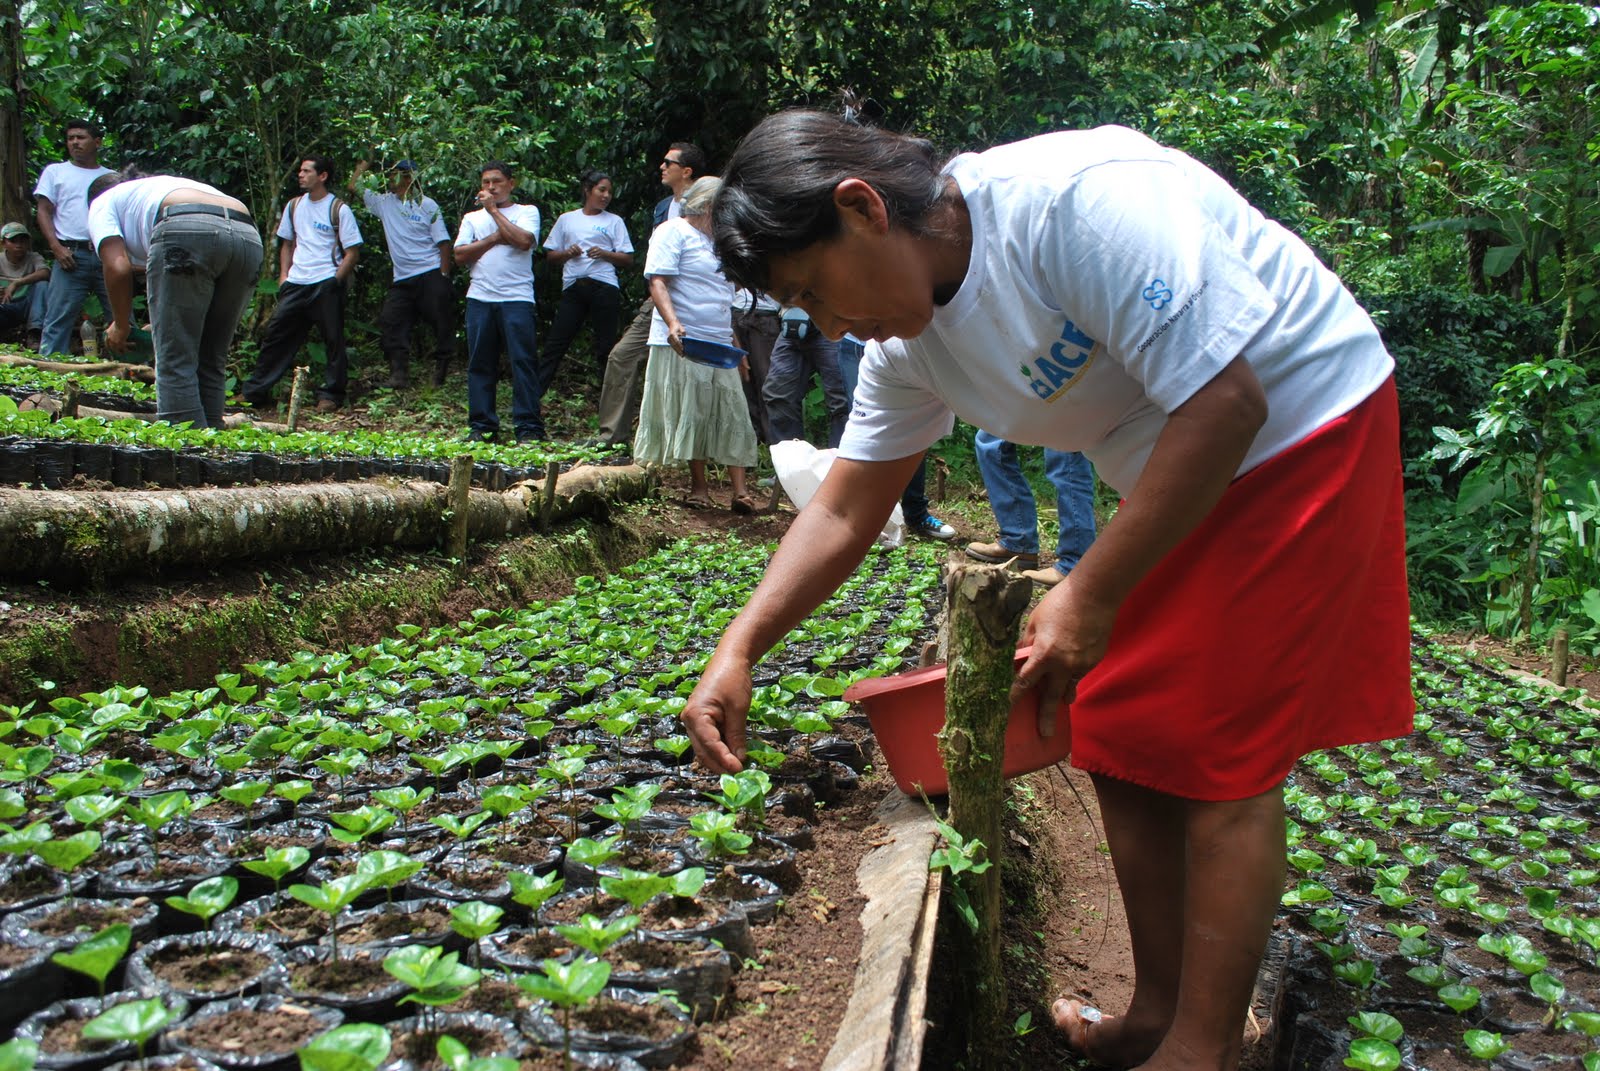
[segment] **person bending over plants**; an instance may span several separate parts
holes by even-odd
[[[1300,240],[1263,216],[1203,164],[1123,127],[1057,132],[940,163],[929,143],[818,112],[790,111],[763,120],[734,153],[712,212],[715,247],[729,280],[804,308],[825,335],[869,338],[851,420],[827,480],[784,538],[755,594],[726,632],[682,715],[699,761],[716,772],[742,768],[753,663],[854,571],[926,449],[961,419],[1011,441],[1085,453],[1126,502],[1070,575],[1044,595],[1024,629],[1034,649],[1015,680],[1052,717],[1060,699],[1070,701],[1075,764],[1093,776],[1128,917],[1138,978],[1127,1013],[1113,1020],[1071,996],[1055,1002],[1055,1023],[1072,1047],[1100,1063],[1153,1069],[1236,1068],[1250,992],[1285,877],[1283,780],[1299,756],[1314,749],[1404,735],[1412,728],[1403,521],[1393,364],[1367,314]]]

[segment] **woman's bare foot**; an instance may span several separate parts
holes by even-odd
[[[1161,1039],[1159,1032],[1138,1029],[1125,1018],[1104,1016],[1100,1011],[1076,995],[1070,995],[1055,1001],[1051,1008],[1055,1025],[1075,1052],[1097,1065],[1116,1068],[1131,1068],[1142,1064],[1155,1051]]]

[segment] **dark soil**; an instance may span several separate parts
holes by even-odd
[[[520,1012],[532,1006],[535,1001],[515,984],[496,977],[487,977],[471,989],[459,1000],[450,1005],[450,1011],[481,1012],[515,1020]]]
[[[207,1016],[203,1024],[192,1030],[180,1028],[171,1036],[173,1040],[205,1050],[240,1057],[258,1057],[295,1051],[327,1029],[327,1024],[316,1019],[307,1009],[285,1003],[272,1012],[241,1008],[222,1015]]]
[[[599,999],[572,1011],[573,1031],[582,1030],[593,1034],[624,1035],[648,1039],[653,1042],[665,1041],[684,1029],[684,1024],[664,1009],[655,1005],[642,1005],[605,999]]]
[[[328,917],[325,913],[295,901],[289,901],[247,921],[243,928],[248,932],[268,935],[284,941],[297,942],[328,933]]]
[[[627,941],[611,947],[603,958],[612,965],[614,971],[637,973],[648,970],[667,969],[695,966],[701,961],[716,954],[715,950],[709,950],[684,941],[647,940],[643,941]]]
[[[260,974],[268,968],[272,960],[261,953],[248,950],[223,947],[210,950],[175,947],[160,950],[144,961],[152,973],[174,988],[198,992],[218,992],[236,989],[244,982]]]
[[[563,925],[576,923],[585,914],[592,914],[602,919],[619,908],[626,906],[623,901],[600,893],[598,897],[592,896],[575,897],[553,904],[547,904],[542,914],[553,925]]]
[[[394,1036],[391,1058],[408,1060],[420,1071],[445,1071],[438,1057],[436,1046],[439,1038],[448,1035],[463,1043],[474,1056],[486,1056],[497,1055],[502,1039],[498,1033],[473,1027],[455,1025],[446,1030],[415,1031]]]
[[[115,1047],[116,1043],[86,1040],[82,1035],[82,1027],[89,1019],[66,1018],[58,1021],[50,1026],[45,1032],[40,1044],[40,1053],[87,1053],[102,1052]]]
[[[28,868],[13,873],[0,887],[0,904],[16,904],[54,891],[58,886],[58,880],[48,872],[35,868]]]
[[[384,911],[365,918],[359,924],[341,928],[338,935],[341,944],[359,944],[405,937],[427,937],[450,932],[450,918],[446,910],[430,905],[411,912],[398,912]]]
[[[34,958],[40,954],[40,948],[25,948],[20,946],[0,943],[0,971],[10,970]]]
[[[50,937],[65,936],[80,932],[92,934],[105,927],[119,923],[131,923],[144,913],[138,907],[104,907],[80,904],[65,907],[44,917],[30,928],[33,932]]]
[[[290,970],[291,987],[295,993],[306,993],[357,995],[388,986],[394,980],[384,970],[380,960],[358,955],[343,954],[338,961],[323,961],[298,965]]]

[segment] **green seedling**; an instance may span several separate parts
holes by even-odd
[[[123,922],[108,926],[80,942],[70,950],[57,952],[52,955],[52,962],[66,968],[85,975],[95,981],[102,1006],[106,995],[106,979],[127,952],[132,938],[131,927]]]
[[[281,891],[281,879],[306,865],[310,859],[310,851],[302,846],[290,846],[285,848],[269,849],[262,859],[245,861],[241,865],[249,870],[273,881],[275,895]]]
[[[431,786],[418,790],[410,786],[398,786],[390,788],[375,790],[371,795],[377,803],[394,811],[401,816],[402,826],[411,811],[434,796],[435,792]]]
[[[1556,977],[1548,973],[1542,971],[1532,975],[1529,979],[1529,987],[1533,994],[1547,1005],[1547,1010],[1543,1020],[1544,1025],[1548,1027],[1555,1022],[1559,1013],[1559,1005],[1565,997],[1565,987]]]
[[[0,827],[5,831],[0,832],[0,852],[18,856],[32,854],[38,846],[51,840],[52,830],[48,821],[38,820],[19,830],[9,826]]]
[[[650,901],[672,889],[672,878],[622,867],[616,876],[604,876],[599,879],[599,888],[608,895],[627,902],[636,914]]]
[[[28,806],[24,797],[18,790],[11,788],[0,788],[0,821],[6,821],[26,815],[28,811]]]
[[[553,873],[543,876],[524,871],[510,871],[507,876],[513,891],[513,900],[532,914],[536,913],[550,898],[561,892],[564,886],[564,880]]]
[[[483,810],[464,817],[448,814],[435,815],[430,819],[430,823],[445,830],[460,840],[467,840],[487,821],[493,817],[490,811]]]
[[[1464,1014],[1477,1006],[1481,998],[1481,993],[1478,988],[1464,983],[1454,982],[1437,987],[1437,994],[1440,1000],[1458,1014]]]
[[[86,829],[92,828],[105,820],[114,816],[123,809],[125,801],[121,798],[98,794],[86,794],[67,801],[64,805],[64,809],[71,818]]]
[[[436,947],[406,946],[389,953],[382,962],[385,971],[411,988],[412,992],[401,998],[400,1003],[415,1003],[425,1006],[424,1018],[432,1018],[432,1009],[454,1002],[479,980],[481,972],[460,963],[458,954]]]
[[[676,734],[666,737],[658,738],[653,742],[656,748],[676,759],[680,759],[692,748],[692,743],[686,735]]]
[[[39,1050],[38,1044],[29,1039],[15,1038],[0,1045],[0,1071],[32,1071],[37,1061]]]
[[[320,886],[297,884],[291,886],[288,890],[289,895],[311,907],[330,916],[330,958],[336,963],[338,959],[337,935],[338,931],[338,915],[361,895],[369,886],[369,878],[359,873],[330,881],[322,882]]]
[[[1358,1069],[1358,1071],[1395,1071],[1401,1064],[1401,1055],[1399,1050],[1392,1042],[1369,1036],[1352,1039],[1343,1062],[1345,1066]]]
[[[451,910],[451,926],[454,931],[472,944],[474,968],[481,968],[480,952],[477,943],[480,939],[496,931],[504,915],[504,910],[497,906],[478,901],[470,901],[455,905]]]
[[[144,827],[150,832],[153,847],[158,839],[160,830],[170,823],[186,817],[197,806],[188,793],[180,789],[137,800],[126,808],[126,817]]]
[[[392,905],[394,888],[420,871],[425,863],[400,852],[389,850],[377,850],[364,854],[357,864],[356,875],[366,878],[368,888],[381,888],[385,891],[386,903]]]
[[[484,811],[502,820],[529,806],[534,800],[525,787],[520,785],[500,785],[484,791],[481,797],[481,801]]]
[[[332,813],[329,818],[340,828],[330,829],[330,835],[343,843],[358,843],[372,839],[392,827],[397,820],[396,814],[386,808],[364,805],[352,811]]]
[[[175,998],[170,1006],[160,998],[149,998],[116,1005],[85,1023],[80,1031],[86,1040],[134,1044],[142,1066],[145,1057],[145,1047],[151,1038],[183,1015],[187,1009],[185,1002]]]
[[[722,812],[702,812],[691,817],[688,833],[700,842],[708,859],[721,860],[746,854],[753,842],[753,837],[738,830],[738,815]]]
[[[747,830],[761,831],[766,828],[766,799],[771,790],[771,779],[763,770],[748,768],[737,774],[723,774],[719,782],[720,792],[706,794],[726,812],[739,815],[741,827]]]
[[[346,748],[314,760],[313,765],[338,779],[338,796],[343,797],[346,793],[346,785],[348,777],[368,762],[368,756],[356,748]]]
[[[501,1056],[472,1057],[466,1046],[456,1039],[448,1035],[443,1035],[436,1041],[436,1050],[441,1064],[449,1071],[517,1071],[520,1062],[513,1057]]]
[[[948,870],[953,878],[950,886],[953,905],[972,933],[978,933],[980,921],[963,884],[962,875],[968,873],[975,875],[982,874],[992,866],[992,860],[988,858],[985,843],[976,839],[968,840],[947,823],[936,821],[936,827],[945,843],[944,847],[935,849],[930,856],[929,871]]]
[[[1487,1061],[1493,1060],[1508,1050],[1510,1046],[1499,1033],[1476,1029],[1471,1029],[1464,1032],[1463,1041],[1468,1051],[1476,1058]]]
[[[68,837],[49,839],[35,845],[33,851],[41,860],[54,869],[70,874],[96,853],[102,842],[101,834],[93,830],[85,830]]]
[[[544,1000],[562,1009],[564,1064],[567,1070],[571,1070],[571,1011],[591,1000],[605,987],[612,970],[607,962],[586,956],[580,956],[565,965],[554,959],[544,959],[538,972],[518,977],[517,984],[526,992],[538,999]]]
[[[240,807],[245,814],[247,832],[253,831],[253,821],[252,810],[259,801],[271,790],[272,786],[269,781],[245,781],[217,789],[218,795]]]
[[[288,801],[291,806],[291,817],[298,815],[297,809],[299,801],[311,794],[315,786],[311,781],[303,779],[291,779],[280,782],[273,787],[273,794]]]
[[[393,1043],[385,1027],[370,1023],[354,1023],[337,1027],[313,1039],[298,1051],[301,1071],[374,1071],[386,1061]]]
[[[596,805],[595,812],[618,823],[622,828],[624,837],[629,835],[632,826],[648,814],[656,798],[663,788],[658,784],[641,784],[630,786],[626,785],[617,787],[610,802]]]
[[[556,932],[579,947],[598,957],[603,955],[611,947],[638,928],[641,920],[637,915],[626,915],[610,922],[604,921],[591,914],[585,913],[576,924],[555,926]]]
[[[164,903],[176,910],[199,917],[202,921],[206,937],[208,952],[211,947],[211,919],[230,905],[237,896],[239,885],[237,879],[227,875],[219,875],[200,882],[185,896],[168,896]]]

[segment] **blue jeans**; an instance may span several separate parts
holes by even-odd
[[[263,244],[251,223],[202,214],[175,216],[158,222],[151,231],[146,281],[156,359],[157,418],[172,423],[190,422],[195,428],[222,427],[227,358],[239,323],[253,295],[263,256]]]
[[[916,470],[902,495],[901,502],[902,512],[907,526],[914,529],[920,527],[930,516],[929,503],[926,494],[926,457]],[[853,407],[854,398],[859,379],[859,366],[864,353],[864,346],[846,337],[838,343],[838,364],[844,387],[847,406]]]
[[[498,432],[500,422],[496,412],[496,390],[499,378],[499,359],[503,348],[510,361],[513,390],[512,421],[517,439],[546,437],[539,402],[539,386],[535,345],[536,331],[535,303],[531,301],[491,302],[468,298],[466,305],[468,352],[467,375],[470,428],[485,435]]]
[[[1022,473],[1015,445],[980,429],[975,436],[976,459],[1000,530],[999,545],[1008,551],[1032,554],[1038,553],[1037,513],[1032,490]],[[1079,453],[1062,452],[1045,448],[1045,473],[1056,490],[1059,525],[1056,567],[1062,573],[1070,572],[1093,541],[1096,529],[1093,510],[1094,476],[1091,464]]]
[[[98,255],[86,242],[70,245],[75,267],[67,271],[59,261],[52,266],[40,351],[41,355],[71,353],[71,334],[78,328],[85,299],[92,292],[99,297],[103,315],[109,315],[110,304]]]
[[[808,325],[806,338],[800,339],[779,336],[772,349],[770,363],[762,392],[774,441],[805,438],[803,409],[812,374],[816,373],[822,384],[830,423],[828,447],[837,447],[848,417],[849,402],[841,377],[838,357],[839,344],[828,339],[813,326]]]
[[[8,329],[23,326],[30,330],[41,330],[46,313],[48,296],[48,279],[27,285],[22,294],[10,303],[0,303],[0,329]]]

